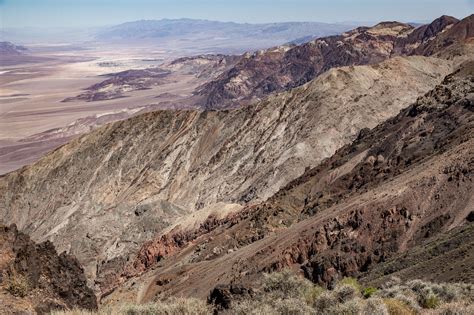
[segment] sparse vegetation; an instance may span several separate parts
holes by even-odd
[[[27,296],[30,290],[30,286],[28,281],[27,278],[19,274],[15,273],[11,275],[10,275],[6,281],[6,290],[11,294],[17,297],[23,297]]]
[[[172,315],[176,314],[189,315],[206,315],[212,313],[211,308],[206,302],[201,300],[190,298],[186,299],[182,298],[176,299],[169,299],[169,300],[152,303],[139,305],[125,305],[120,309],[120,313],[124,315]]]
[[[381,288],[368,287],[364,288],[353,278],[345,278],[336,284],[333,290],[326,290],[287,270],[281,272],[264,275],[260,286],[252,297],[232,302],[231,309],[223,311],[223,314],[250,315],[282,314],[287,315],[311,314],[340,315],[409,315],[420,314],[447,315],[474,314],[474,284],[448,283],[438,284],[416,280],[403,283],[398,279],[394,278],[389,281]],[[146,315],[212,314],[214,309],[203,301],[195,299],[169,299],[164,301],[140,305],[123,305],[114,312],[102,310],[98,314]],[[57,315],[63,314],[74,315],[89,315],[89,313],[80,313],[74,311],[66,313],[57,313]]]
[[[377,289],[373,287],[367,287],[366,289],[365,287],[362,293],[365,298],[369,298],[377,292]]]

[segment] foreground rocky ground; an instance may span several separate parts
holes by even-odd
[[[97,310],[96,298],[92,290],[88,287],[82,268],[77,260],[73,257],[64,253],[59,255],[51,242],[36,244],[26,235],[18,231],[15,225],[7,227],[0,225],[0,314],[29,314],[34,313],[47,314],[53,309],[69,309],[78,308],[86,310]]]

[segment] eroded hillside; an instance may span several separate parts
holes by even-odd
[[[130,262],[117,283],[126,282],[105,299],[107,304],[126,299],[147,301],[163,295],[171,295],[205,297],[215,285],[251,285],[263,272],[291,268],[298,271],[314,282],[327,285],[343,276],[357,276],[396,255],[407,251],[413,265],[421,262],[415,258],[418,246],[428,246],[432,263],[444,269],[448,255],[461,255],[458,259],[466,270],[472,269],[474,263],[465,250],[450,252],[449,247],[444,247],[443,254],[435,252],[437,241],[456,246],[456,239],[462,240],[464,249],[472,247],[472,238],[461,233],[441,236],[455,228],[472,224],[474,157],[473,145],[474,115],[474,63],[471,61],[462,65],[439,85],[395,117],[370,130],[363,130],[352,144],[344,146],[331,157],[287,185],[266,202],[246,208],[238,214],[210,225],[207,220],[196,233],[183,233],[178,229],[145,244],[136,258]],[[433,275],[419,266],[417,278],[431,279]],[[468,272],[448,280],[474,281]],[[440,236],[427,245],[422,245],[436,236]],[[425,264],[427,257],[418,258]],[[405,268],[403,263],[396,268]]]
[[[58,149],[32,166],[4,176],[1,182],[2,197],[1,205],[3,221],[15,223],[37,240],[52,240],[59,250],[66,250],[77,256],[86,267],[87,274],[92,280],[101,268],[115,268],[122,265],[130,253],[135,251],[142,243],[173,222],[176,218],[219,202],[243,205],[264,200],[290,181],[302,174],[307,167],[313,167],[355,137],[362,128],[370,128],[392,116],[418,96],[435,86],[451,70],[452,62],[422,57],[392,59],[379,65],[335,69],[302,87],[238,110],[205,112],[195,111],[160,111],[146,114],[124,121],[111,124],[78,139]]]

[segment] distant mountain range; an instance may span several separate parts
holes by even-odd
[[[7,41],[2,41],[4,42],[0,42],[0,54],[5,55],[19,55],[26,51],[28,49],[23,46],[16,45],[12,43]]]
[[[129,22],[110,27],[103,29],[96,34],[96,39],[102,41],[120,42],[127,41],[132,41],[136,42],[145,41],[166,41],[171,40],[198,41],[203,40],[207,41],[211,40],[217,42],[250,41],[255,42],[256,46],[267,46],[283,44],[298,38],[307,37],[311,38],[338,34],[348,30],[354,27],[354,25],[344,24],[333,24],[314,22],[290,22],[259,24],[255,24],[188,19],[164,19],[162,20],[144,20]],[[260,45],[256,44],[260,41]]]

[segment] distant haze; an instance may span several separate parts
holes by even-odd
[[[256,23],[296,21],[345,22],[393,20],[408,22],[424,21],[431,20],[444,14],[462,18],[474,12],[474,0],[371,0],[260,0],[77,0],[0,0],[0,28],[37,27],[92,27],[117,24],[140,19],[187,18]]]

